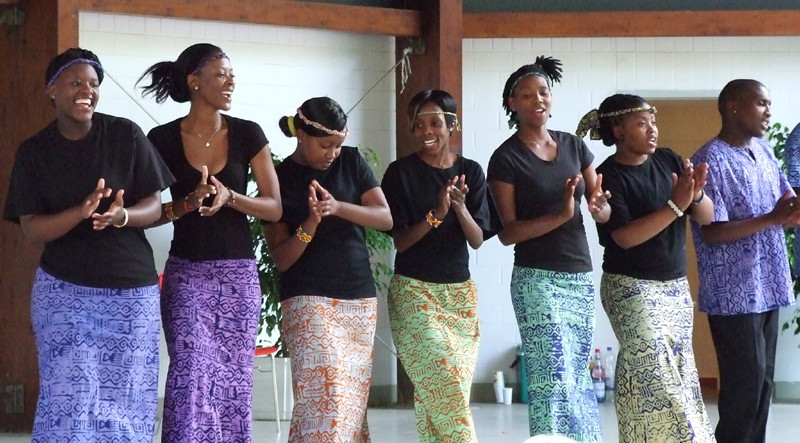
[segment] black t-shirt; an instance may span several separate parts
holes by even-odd
[[[672,174],[680,174],[683,169],[682,158],[668,148],[658,148],[643,164],[634,166],[617,163],[612,156],[607,159],[597,168],[597,172],[603,174],[603,188],[611,192],[611,216],[607,223],[597,225],[600,244],[605,247],[603,267],[604,272],[619,274],[641,279],[664,281],[686,276],[686,252],[685,248],[686,224],[686,216],[678,218],[657,235],[641,244],[626,250],[621,248],[611,237],[611,233],[631,222],[662,208],[671,197],[672,191]]]
[[[464,174],[469,191],[465,203],[468,210],[484,234],[484,239],[490,238],[500,230],[501,223],[486,183],[482,168],[477,162],[458,156],[452,167],[445,169],[436,168],[427,164],[416,153],[390,163],[380,186],[385,193],[393,218],[393,230],[402,231],[426,218],[427,213],[438,205],[439,193],[449,179]],[[466,281],[470,276],[468,263],[469,257],[466,239],[457,217],[451,210],[438,227],[429,231],[424,237],[406,250],[395,255],[395,273],[432,283],[454,283]]]
[[[298,295],[324,296],[339,299],[353,299],[376,297],[376,290],[371,271],[364,227],[335,216],[329,216],[322,219],[316,230],[314,237],[298,260],[288,269],[280,274],[280,297],[282,301]],[[338,201],[360,205],[362,195],[372,189],[379,186],[369,166],[355,147],[343,146],[340,154],[327,170],[321,171],[299,164],[289,157],[282,161],[276,170],[280,185],[283,213],[279,221],[287,224],[293,236],[296,229],[309,216],[308,202],[309,184],[315,179]]]
[[[174,181],[168,169],[140,128],[130,120],[98,113],[93,114],[91,131],[84,139],[72,141],[61,136],[54,121],[33,137],[23,142],[17,151],[4,211],[4,219],[18,223],[21,216],[55,214],[81,204],[97,186],[98,179],[103,178],[112,195],[101,200],[96,212],[101,214],[107,210],[120,189],[124,189],[124,205],[128,207],[165,188]],[[65,235],[45,244],[40,263],[41,268],[55,277],[78,285],[102,288],[131,288],[155,284],[157,280],[152,250],[141,228],[128,227],[120,228],[108,227],[99,231],[93,230],[91,217],[82,221]]]
[[[548,131],[557,145],[558,153],[553,161],[545,161],[537,156],[520,141],[516,133],[497,148],[491,157],[487,173],[487,179],[508,183],[514,186],[516,220],[529,220],[560,211],[563,207],[562,198],[566,182],[569,178],[581,173],[591,165],[594,157],[583,141],[573,134],[557,131]],[[558,272],[588,272],[593,269],[579,203],[585,194],[585,184],[582,179],[575,188],[575,210],[572,219],[546,234],[515,244],[515,265]]]
[[[247,217],[244,213],[224,206],[213,216],[201,217],[198,211],[190,212],[174,222],[174,233],[170,251],[170,255],[186,259],[194,262],[227,259],[253,258],[252,241]],[[224,185],[241,194],[247,194],[247,175],[251,161],[268,143],[267,139],[259,125],[253,122],[224,115],[228,126],[228,156],[226,164],[221,171],[213,175]],[[180,126],[181,118],[151,130],[148,136],[177,179],[170,189],[173,201],[182,203],[185,197],[195,189],[203,174],[187,161],[182,141]],[[206,203],[210,205],[213,199],[209,198]]]

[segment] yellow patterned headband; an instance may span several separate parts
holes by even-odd
[[[426,111],[424,112],[419,112],[414,114],[414,118],[410,121],[410,126],[414,127],[413,126],[414,121],[418,115],[434,115],[438,114],[443,115],[448,115],[454,117],[455,130],[459,131],[461,130],[459,121],[456,113],[444,111]]]
[[[599,113],[597,109],[594,109],[588,112],[580,121],[575,134],[580,138],[584,138],[588,132],[591,140],[600,140],[601,138],[599,131],[600,125],[600,118],[608,118],[641,111],[647,111],[653,114],[657,114],[657,109],[652,106],[645,107],[640,105],[639,107],[631,108],[605,113]]]

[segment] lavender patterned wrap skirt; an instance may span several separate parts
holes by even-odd
[[[239,443],[252,441],[252,376],[255,345],[261,302],[261,295],[255,260],[246,259],[194,262],[170,256],[164,272],[161,302],[162,316],[170,361],[165,393],[162,442],[200,442]]]
[[[40,387],[31,442],[151,442],[154,435],[158,393],[159,343],[160,325],[157,285],[126,289],[93,288],[71,284],[38,269],[35,276],[31,301],[31,312],[39,364]]]

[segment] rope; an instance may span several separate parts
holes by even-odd
[[[410,60],[409,56],[413,51],[411,45],[403,50],[403,52],[399,60],[364,94],[346,113],[348,115],[390,74],[400,65],[401,67],[401,87],[400,94],[404,93],[405,86],[410,76],[411,72]]]

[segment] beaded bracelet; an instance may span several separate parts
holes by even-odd
[[[683,216],[684,214],[674,202],[671,199],[667,201],[667,203],[670,208],[675,214],[679,218]]]
[[[225,206],[233,208],[235,204],[236,196],[233,190],[229,187],[226,188],[231,196],[231,198],[225,205]]]
[[[426,220],[428,224],[434,228],[438,228],[439,226],[442,222],[442,220],[437,219],[434,214],[434,210],[430,210],[427,214],[426,216]]]
[[[174,221],[178,219],[179,217],[175,215],[173,208],[173,202],[169,202],[165,204],[165,210],[166,216],[169,221]]]
[[[312,241],[313,237],[314,236],[305,232],[302,226],[303,225],[298,226],[298,227],[296,231],[296,235],[299,240],[306,244],[307,244]]]
[[[126,226],[129,220],[129,216],[128,211],[124,208],[122,208],[123,215],[123,219],[122,223],[118,224],[114,224],[112,225],[116,228],[121,228]]]

